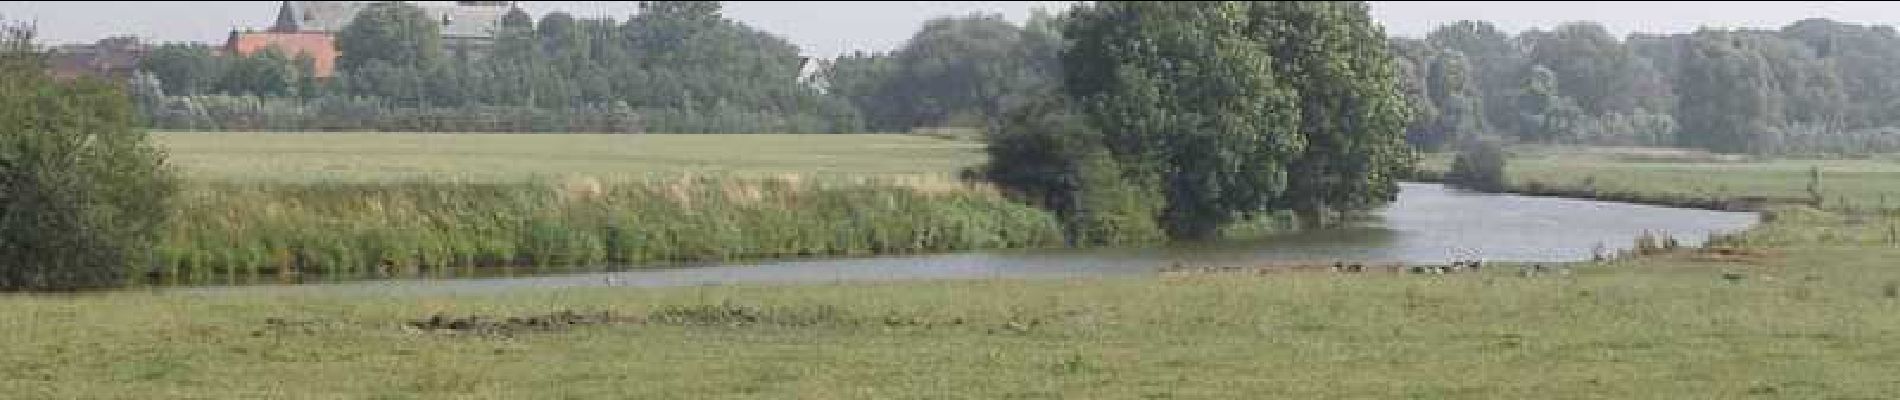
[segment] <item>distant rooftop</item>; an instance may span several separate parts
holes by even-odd
[[[281,9],[277,24],[270,29],[279,32],[314,32],[335,33],[345,28],[370,3],[354,1],[286,1]],[[462,1],[452,5],[419,5],[433,20],[441,23],[441,35],[446,38],[491,38],[501,18],[509,9],[509,3],[498,1]]]

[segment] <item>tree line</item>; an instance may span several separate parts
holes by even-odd
[[[1823,19],[1807,19],[1776,29],[1702,29],[1691,33],[1613,35],[1596,22],[1576,22],[1511,34],[1483,21],[1463,21],[1441,26],[1421,38],[1387,37],[1383,47],[1394,55],[1400,87],[1413,111],[1405,127],[1406,142],[1423,151],[1447,151],[1459,144],[1486,139],[1522,143],[1688,147],[1727,153],[1786,154],[1832,154],[1900,151],[1900,74],[1886,73],[1890,65],[1900,65],[1900,38],[1892,27],[1849,24]],[[858,108],[867,125],[884,131],[945,124],[998,129],[1007,111],[1063,86],[1063,43],[1080,40],[1059,21],[1064,16],[1038,13],[1019,28],[996,16],[947,17],[929,23],[905,46],[887,53],[857,53],[829,61],[820,83]]]
[[[289,57],[273,48],[246,56],[222,55],[217,49],[200,44],[175,43],[158,46],[143,60],[133,88],[148,121],[156,127],[181,129],[402,130],[480,131],[707,132],[848,132],[861,130],[861,119],[852,105],[801,80],[803,60],[794,44],[722,16],[719,1],[640,2],[639,13],[621,22],[612,18],[579,18],[558,11],[535,20],[517,7],[502,17],[492,45],[486,52],[452,54],[446,50],[438,26],[418,5],[394,1],[369,4],[335,38],[340,55],[334,79],[317,79],[308,57]]]
[[[1494,138],[1516,142],[1690,147],[1728,153],[1850,153],[1900,150],[1900,101],[1900,76],[1885,71],[1900,60],[1900,39],[1891,27],[1854,25],[1822,19],[1806,19],[1778,29],[1706,29],[1680,34],[1633,34],[1619,40],[1595,22],[1578,22],[1511,35],[1481,21],[1466,21],[1440,27],[1421,39],[1393,38],[1390,45],[1402,56],[1407,95],[1419,112],[1407,130],[1408,141],[1431,151],[1474,138]]]
[[[404,2],[374,3],[337,36],[343,54],[335,80],[313,79],[309,60],[266,50],[247,57],[219,56],[214,48],[191,44],[160,45],[145,61],[134,95],[153,126],[183,129],[300,129],[594,132],[895,132],[921,127],[957,126],[999,131],[1007,113],[1062,89],[1064,44],[1075,41],[1058,14],[1038,11],[1021,26],[992,13],[931,19],[899,49],[813,60],[815,72],[805,77],[796,45],[722,16],[718,1],[641,2],[640,12],[626,19],[578,18],[556,11],[536,20],[517,9],[505,16],[490,53],[459,57],[443,52],[440,35],[421,10]],[[1596,23],[1578,22],[1511,35],[1483,21],[1462,21],[1437,28],[1421,38],[1389,37],[1382,46],[1396,56],[1400,89],[1413,109],[1404,138],[1416,148],[1435,152],[1479,137],[1529,143],[1677,146],[1746,153],[1832,153],[1899,149],[1900,76],[1882,72],[1900,58],[1900,40],[1891,28],[1810,19],[1778,29],[1707,30],[1678,34],[1633,34],[1620,39]]]

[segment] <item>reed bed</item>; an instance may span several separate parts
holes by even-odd
[[[151,265],[139,276],[162,284],[218,284],[422,276],[465,276],[495,269],[589,270],[674,262],[913,253],[1058,245],[1063,241],[1057,221],[1047,212],[1005,200],[989,187],[937,179],[802,179],[795,175],[763,179],[681,176],[675,178],[604,183],[584,176],[513,183],[317,183],[195,182],[186,190]]]

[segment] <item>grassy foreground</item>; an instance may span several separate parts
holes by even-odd
[[[1896,248],[1809,244],[1730,261],[1669,257],[1580,269],[1575,275],[1520,277],[1510,268],[1460,275],[1302,273],[1111,280],[932,282],[839,286],[768,287],[610,288],[475,295],[368,294],[146,293],[0,297],[0,327],[11,340],[0,341],[0,392],[24,398],[1475,398],[1894,398],[1900,390],[1891,368],[1900,361],[1900,273],[1886,261],[1900,256]],[[405,329],[406,322],[436,314],[526,316],[558,310],[609,311],[637,317],[621,323],[498,336],[442,334]]]

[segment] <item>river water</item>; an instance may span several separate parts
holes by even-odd
[[[1605,250],[1627,249],[1642,232],[1666,233],[1687,245],[1700,244],[1709,234],[1743,230],[1757,222],[1757,214],[1659,207],[1583,200],[1467,192],[1438,185],[1405,183],[1396,202],[1367,219],[1345,227],[1244,240],[1137,248],[1009,250],[929,255],[755,262],[649,268],[615,272],[487,278],[367,281],[287,286],[274,285],[206,288],[174,288],[178,290],[286,290],[383,289],[433,291],[481,291],[524,287],[621,286],[653,287],[740,284],[806,284],[841,282],[937,279],[1050,278],[1156,274],[1163,266],[1180,265],[1195,267],[1254,266],[1279,261],[1446,263],[1454,259],[1536,262],[1588,260],[1600,245]]]

